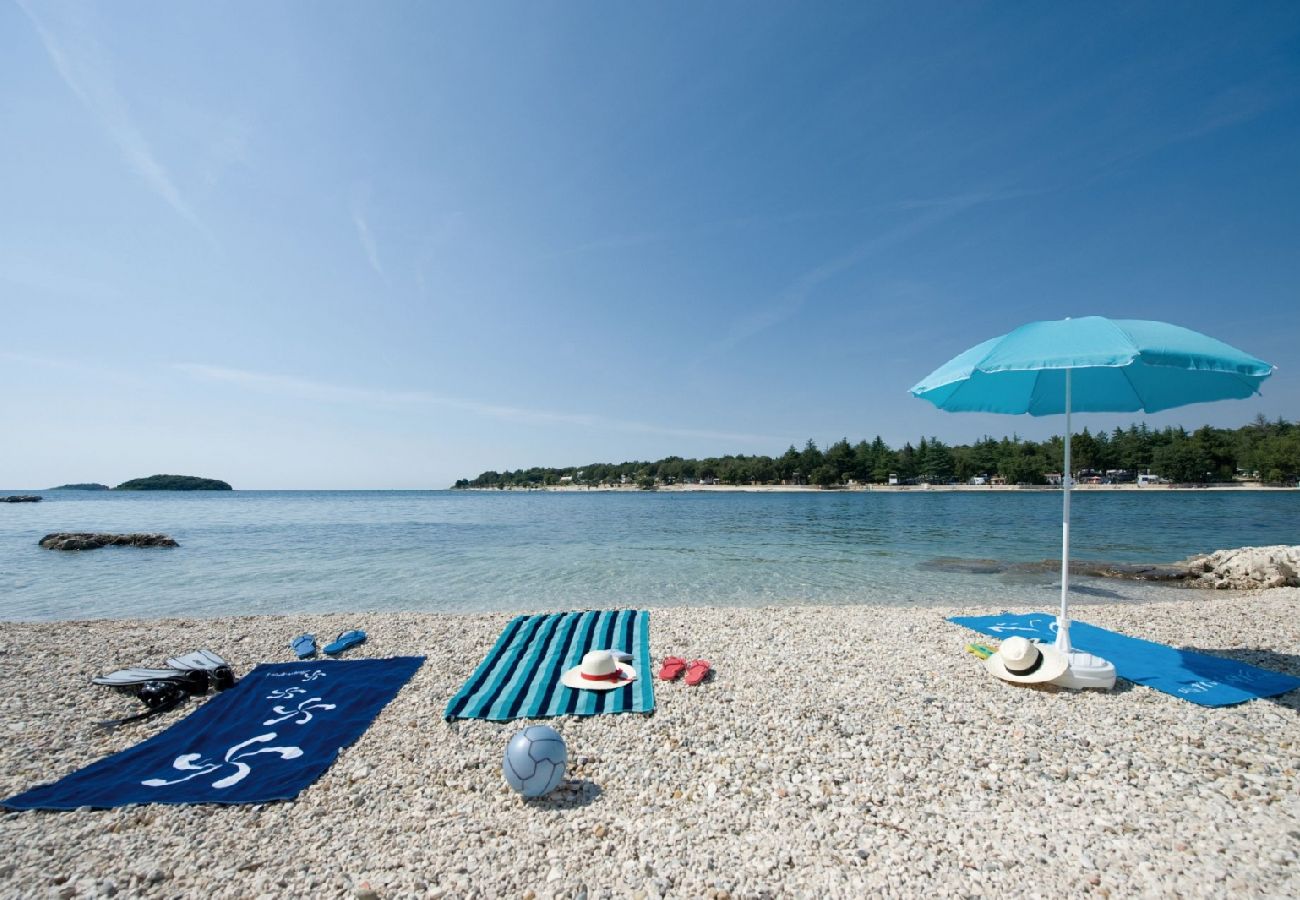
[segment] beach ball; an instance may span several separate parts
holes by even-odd
[[[515,734],[507,744],[503,762],[503,771],[506,781],[512,789],[529,798],[541,797],[555,789],[562,780],[566,770],[567,750],[562,738],[554,729],[544,725],[532,725]]]

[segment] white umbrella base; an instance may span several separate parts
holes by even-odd
[[[1069,651],[1068,656],[1069,665],[1065,673],[1055,679],[1050,683],[1069,689],[1092,689],[1111,690],[1116,682],[1116,669],[1112,663],[1100,657],[1079,651]]]

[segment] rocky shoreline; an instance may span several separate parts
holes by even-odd
[[[1211,554],[1191,558],[1187,562],[1190,577],[1189,586],[1233,590],[1290,587],[1300,586],[1300,546],[1275,545],[1262,547],[1248,547],[1217,551]]]
[[[1079,576],[1160,582],[1182,587],[1227,590],[1254,590],[1300,586],[1300,546],[1275,545],[1262,547],[1246,547],[1222,550],[1170,564],[1130,564],[1070,559],[1069,568],[1071,576]],[[951,557],[939,557],[920,564],[924,569],[969,574],[1017,574],[1058,572],[1060,568],[1060,560],[1046,560],[1035,562],[1010,562],[991,559],[974,559]]]
[[[701,688],[656,683],[655,714],[550,720],[570,746],[567,784],[545,801],[526,803],[505,787],[500,754],[519,723],[443,722],[442,709],[509,620],[509,615],[366,614],[6,624],[0,643],[6,690],[0,708],[0,792],[6,797],[122,749],[180,720],[195,704],[136,726],[106,733],[91,724],[133,710],[131,698],[87,685],[93,675],[205,646],[217,651],[243,673],[259,662],[291,659],[287,641],[303,631],[329,635],[357,626],[371,635],[355,656],[427,655],[425,665],[357,743],[295,801],[252,806],[137,807],[103,811],[0,813],[0,894],[7,896],[228,896],[605,898],[917,895],[1080,896],[1296,896],[1300,889],[1295,833],[1300,832],[1300,699],[1293,695],[1211,710],[1129,683],[1107,694],[1016,687],[992,679],[963,647],[975,636],[943,619],[987,609],[792,607],[759,609],[654,609],[651,614],[652,654],[710,658],[716,677]],[[1154,604],[1089,604],[1087,622],[1300,675],[1300,589],[1247,593],[1216,591]]]

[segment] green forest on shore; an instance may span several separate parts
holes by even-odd
[[[809,484],[830,487],[851,482],[885,484],[893,473],[903,482],[964,483],[977,476],[1000,476],[1011,484],[1046,484],[1048,474],[1062,472],[1064,442],[1059,435],[1041,443],[1013,436],[997,439],[987,437],[968,445],[948,445],[934,436],[894,449],[879,438],[852,444],[845,438],[822,450],[810,439],[802,450],[792,446],[778,457],[737,455],[688,460],[674,455],[654,462],[595,463],[561,468],[537,467],[504,472],[487,471],[472,479],[458,479],[454,488],[537,487],[572,483],[592,485],[633,483],[650,490],[658,485],[702,481],[729,484]],[[1236,430],[1204,426],[1191,433],[1177,426],[1154,431],[1144,424],[1093,434],[1086,428],[1072,437],[1072,467],[1077,478],[1081,472],[1114,473],[1115,481],[1133,480],[1138,472],[1149,472],[1175,484],[1229,482],[1240,476],[1256,477],[1267,483],[1294,484],[1300,474],[1300,426],[1282,419],[1270,421],[1262,417]]]

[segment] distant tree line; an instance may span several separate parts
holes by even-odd
[[[998,476],[1013,484],[1046,484],[1048,474],[1062,472],[1064,443],[1059,435],[1041,443],[1016,437],[984,438],[969,445],[949,445],[932,436],[894,449],[879,438],[852,444],[845,438],[822,450],[810,439],[801,451],[793,445],[779,457],[736,455],[691,460],[673,456],[653,462],[594,463],[563,468],[531,468],[505,472],[487,471],[472,479],[457,480],[455,488],[536,487],[571,483],[580,485],[635,484],[649,490],[661,484],[706,482],[736,485],[759,484],[809,484],[832,488],[852,482],[885,484],[892,473],[905,483],[964,483],[977,476]],[[1271,483],[1295,483],[1300,473],[1300,426],[1282,419],[1270,422],[1261,415],[1252,424],[1233,430],[1204,426],[1191,433],[1178,426],[1153,431],[1144,424],[1093,434],[1086,428],[1072,437],[1072,467],[1075,473],[1116,473],[1117,480],[1133,480],[1137,472],[1148,472],[1174,483],[1227,482],[1244,473]]]

